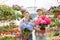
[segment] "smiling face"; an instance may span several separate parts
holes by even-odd
[[[42,11],[43,10],[39,9],[38,8],[37,13],[39,16],[42,15]]]
[[[29,15],[30,16],[28,12],[24,12],[24,14],[23,14],[25,18],[29,19]]]
[[[37,13],[39,16],[42,15],[42,11],[38,11]]]

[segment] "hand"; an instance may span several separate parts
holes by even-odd
[[[40,31],[40,28],[36,27],[34,27],[35,30]]]

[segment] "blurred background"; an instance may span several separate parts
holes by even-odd
[[[49,30],[47,34],[49,34],[47,36],[47,40],[54,40],[52,39],[56,40],[59,39],[60,40],[60,0],[0,0],[0,40],[20,40],[20,35],[21,37],[19,29],[17,28],[19,28],[19,24],[20,20],[24,17],[21,13],[21,10],[27,10],[31,15],[32,19],[34,19],[37,15],[36,14],[36,10],[40,8],[41,9],[43,10],[43,14],[51,18],[52,22],[49,26],[51,28],[48,28]]]

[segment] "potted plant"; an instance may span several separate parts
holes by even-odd
[[[51,23],[51,19],[46,17],[47,16],[41,16],[41,17],[35,20],[35,24],[39,26],[40,30],[40,33],[43,33],[41,34],[45,33],[45,27],[49,26],[47,25]]]
[[[13,5],[13,9],[18,11],[22,9],[21,8],[19,5]]]
[[[23,37],[27,39],[31,33],[31,31],[26,28],[23,30],[22,31],[22,35],[25,36]]]
[[[53,14],[54,16],[54,18],[57,18],[59,14],[60,16],[60,7],[55,7],[57,6],[51,8],[53,9],[50,9],[50,14]]]
[[[29,22],[24,22],[26,23],[22,23],[20,26],[22,34],[24,38],[28,39],[33,29],[34,25],[33,23]]]
[[[4,5],[1,5],[0,8],[0,21],[5,21],[10,20],[8,21],[15,20],[18,18],[22,18],[23,16],[23,15],[16,13],[18,14],[13,13],[15,12],[15,8]],[[23,10],[19,7],[18,6],[16,10]]]
[[[60,29],[60,16],[58,16],[55,22],[57,27],[58,32]]]

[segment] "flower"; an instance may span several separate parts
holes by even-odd
[[[42,16],[40,17],[44,20],[46,17],[47,16]]]
[[[51,23],[51,19],[49,18],[45,18],[45,22],[46,20],[47,24],[50,24]]]
[[[22,34],[24,37],[24,38],[28,38],[28,37],[31,33],[32,29],[33,31],[34,24],[31,22],[25,22],[20,25],[20,26]],[[28,36],[27,37],[27,35],[28,35]]]
[[[46,24],[48,23],[44,20],[41,20],[41,24]]]
[[[35,24],[39,25],[42,24],[50,24],[51,23],[51,19],[45,16],[41,16],[41,17],[36,19],[35,22]]]
[[[12,6],[14,7],[18,7],[20,6],[16,4],[14,5]]]
[[[12,33],[8,32],[5,32],[6,33],[3,33],[7,35]]]
[[[40,33],[44,34],[45,32],[45,27],[47,27],[47,25],[51,23],[51,19],[45,16],[41,16],[41,17],[36,19],[35,22],[36,25],[39,25],[40,31]]]
[[[39,18],[35,20],[35,24],[38,24],[36,25],[41,24],[42,19],[40,18]]]
[[[34,24],[30,22],[29,22],[27,26],[27,29],[32,30],[33,30]]]
[[[30,22],[24,22],[26,23],[22,23],[20,26],[20,27],[22,30],[26,28],[29,30],[33,30],[34,24]]]
[[[26,23],[22,23],[20,26],[20,27],[22,30],[26,28]]]
[[[15,33],[20,32],[18,29],[14,29],[13,32]]]

